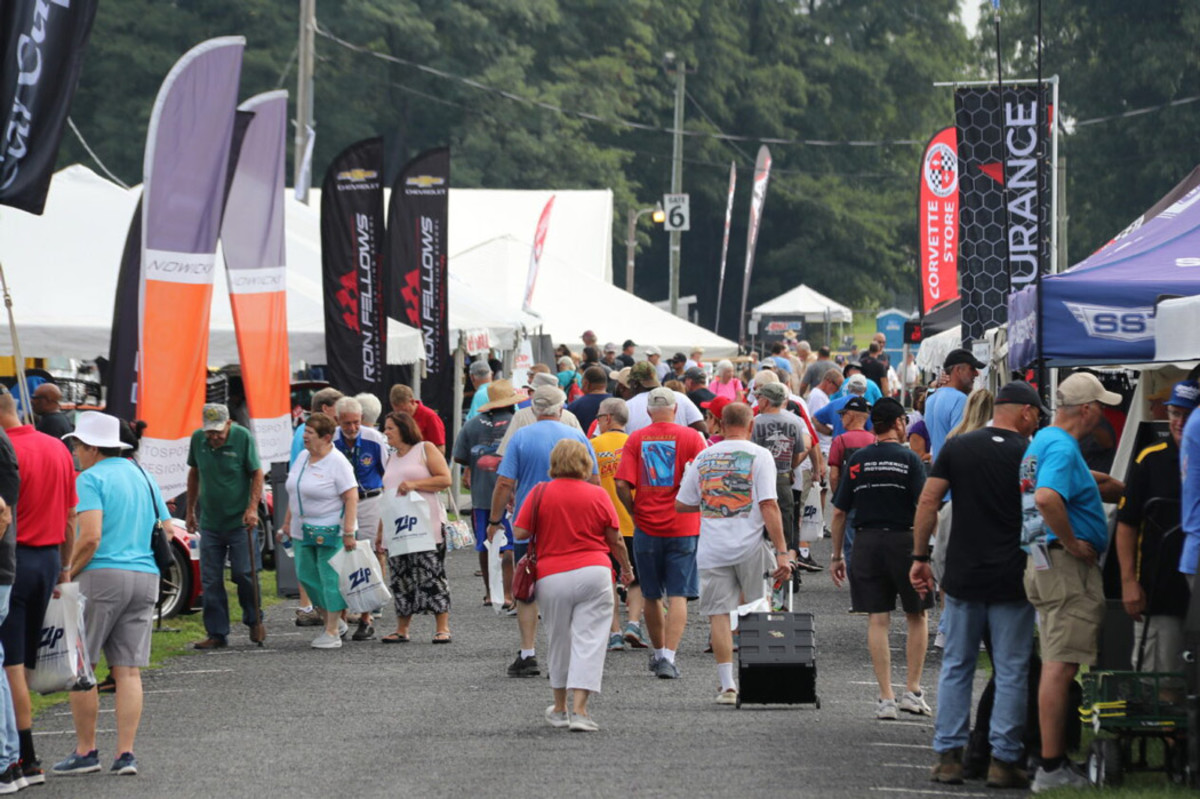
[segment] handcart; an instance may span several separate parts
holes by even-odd
[[[1083,676],[1083,705],[1080,709],[1082,721],[1091,725],[1096,734],[1088,752],[1087,771],[1090,782],[1098,787],[1120,784],[1126,771],[1164,771],[1173,782],[1183,782],[1186,775],[1187,758],[1185,745],[1188,722],[1185,702],[1187,691],[1184,673],[1166,672],[1098,671]],[[1147,756],[1148,745],[1151,740],[1160,740],[1164,753],[1162,766],[1150,766]]]

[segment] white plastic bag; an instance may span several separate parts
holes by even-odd
[[[28,676],[28,685],[31,690],[46,694],[67,690],[81,691],[90,689],[97,684],[87,652],[84,624],[84,598],[76,581],[59,586],[61,596],[51,598],[45,613],[39,641],[35,668]]]
[[[386,491],[381,506],[381,519],[383,527],[383,537],[389,556],[396,556],[431,551],[436,547],[428,504],[424,497],[414,491],[407,494],[399,495]]]
[[[368,542],[356,541],[354,550],[339,548],[328,562],[338,575],[340,592],[347,605],[347,611],[352,614],[370,613],[383,606],[393,597],[384,582],[382,571],[378,560]]]
[[[504,612],[502,607],[505,600],[504,593],[501,549],[508,543],[505,531],[499,530],[491,542],[485,541],[485,546],[488,550],[489,588],[489,594],[494,612],[498,615]]]
[[[819,540],[823,537],[824,521],[820,500],[820,490],[818,486],[811,486],[800,507],[801,513],[800,531],[799,540],[803,542],[814,542]]]

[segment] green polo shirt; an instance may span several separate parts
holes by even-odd
[[[251,475],[261,468],[254,439],[245,427],[232,423],[225,445],[215,449],[210,446],[201,428],[192,434],[187,465],[199,469],[200,489],[198,501],[200,528],[212,531],[232,531],[243,527],[243,517],[250,498]]]

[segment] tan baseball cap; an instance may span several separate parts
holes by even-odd
[[[1114,406],[1119,405],[1123,399],[1120,394],[1106,390],[1100,381],[1095,375],[1084,372],[1079,372],[1070,376],[1061,382],[1057,388],[1056,397],[1058,406],[1078,406],[1097,401],[1105,405]]]

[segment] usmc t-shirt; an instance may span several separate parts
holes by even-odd
[[[840,480],[834,502],[835,506],[844,512],[855,510],[855,529],[880,529],[896,531],[911,531],[916,504],[925,482],[925,471],[919,456],[901,444],[889,441],[863,447],[851,457]]]

